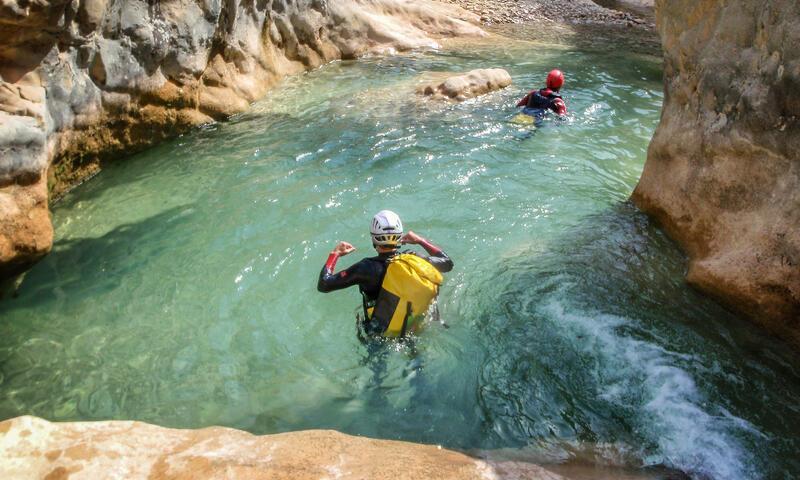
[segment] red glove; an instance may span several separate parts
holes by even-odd
[[[555,111],[558,115],[566,115],[567,111],[567,109],[565,103],[562,99],[559,98],[554,101]]]

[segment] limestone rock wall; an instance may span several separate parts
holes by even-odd
[[[687,281],[754,319],[772,332],[800,346],[800,121],[800,2],[793,0],[656,0],[657,24],[664,50],[665,99],[661,120],[650,145],[644,172],[632,198],[639,207],[656,218],[690,256]]]
[[[117,421],[74,423],[51,423],[35,417],[20,417],[0,423],[0,478],[21,480],[51,478],[79,480],[107,478],[144,479],[250,479],[288,480],[325,479],[417,480],[421,479],[482,480],[524,479],[535,480],[568,480],[537,465],[519,462],[487,462],[435,446],[349,436],[338,432],[317,430],[257,436],[242,431],[219,427],[196,430],[169,429],[139,422]]]
[[[48,183],[54,195],[97,170],[99,160],[144,147],[199,124],[220,119],[244,110],[281,78],[341,58],[353,58],[369,51],[435,46],[438,36],[482,35],[477,16],[454,6],[427,0],[11,0],[0,2],[0,279],[19,271],[51,249],[52,231],[47,207]]]

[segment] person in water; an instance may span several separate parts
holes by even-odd
[[[381,210],[373,218],[370,230],[373,246],[377,252],[378,256],[365,258],[344,270],[334,274],[335,266],[339,258],[355,251],[355,247],[347,242],[339,242],[330,254],[320,273],[317,287],[320,292],[326,293],[357,285],[362,295],[364,311],[364,328],[368,333],[391,337],[403,337],[408,332],[414,331],[419,325],[419,319],[423,316],[438,293],[438,288],[442,281],[441,273],[449,272],[453,267],[453,262],[441,249],[411,230],[404,234],[402,223],[397,213],[387,210]],[[418,255],[414,253],[400,253],[401,244],[419,244],[429,255]]]
[[[566,105],[559,92],[564,83],[564,75],[560,70],[555,69],[549,72],[546,81],[546,88],[531,91],[517,103],[517,107],[523,107],[543,111],[550,110],[559,115],[566,115],[567,111]]]

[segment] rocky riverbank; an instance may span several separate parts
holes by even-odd
[[[152,5],[143,1],[114,3],[98,0],[75,2],[53,0],[31,3],[18,0],[0,5],[0,208],[0,280],[17,275],[50,250],[53,239],[48,202],[98,171],[102,162],[142,149],[200,124],[222,119],[244,110],[284,76],[310,69],[335,59],[356,57],[368,52],[435,46],[439,37],[481,36],[480,23],[558,22],[576,25],[599,24],[647,28],[647,22],[629,12],[605,9],[588,0],[549,2],[538,0],[418,0],[275,1],[253,6],[239,1],[205,5],[186,0]]]
[[[245,109],[284,76],[311,69],[331,60],[353,58],[368,52],[436,46],[438,37],[482,36],[478,16],[456,6],[427,0],[348,0],[321,2],[314,0],[198,3],[190,0],[151,3],[140,0],[123,2],[50,0],[38,2],[15,0],[0,5],[0,279],[19,273],[50,250],[53,236],[48,207],[48,189],[51,198],[98,170],[101,162],[148,146],[200,124],[220,120]]]
[[[459,6],[479,15],[482,22],[487,25],[497,24],[518,23],[551,22],[555,23],[624,26],[645,29],[654,29],[652,17],[647,14],[652,11],[653,5],[652,1],[643,0],[637,3],[636,8],[626,8],[622,2],[614,2],[614,8],[606,8],[590,0],[555,1],[539,0],[441,0]]]

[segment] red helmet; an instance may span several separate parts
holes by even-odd
[[[553,90],[559,90],[562,86],[564,82],[564,76],[562,72],[557,69],[553,69],[555,70],[550,71],[547,77],[546,83],[547,87]]]

